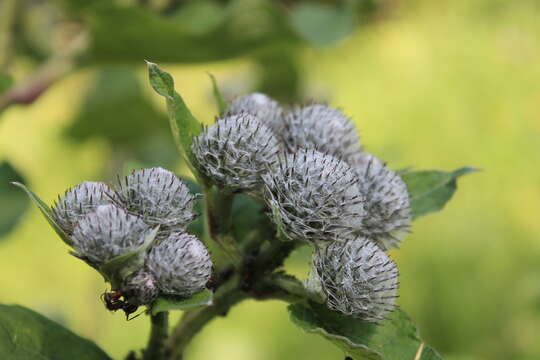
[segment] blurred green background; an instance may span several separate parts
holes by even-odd
[[[336,26],[319,34],[321,23],[305,24],[295,2],[284,2],[282,9],[289,17],[273,14],[278,24],[281,20],[301,23],[286,31],[271,21],[266,29],[259,27],[255,13],[235,21],[254,33],[237,41],[228,31],[222,42],[206,35],[191,53],[189,41],[178,41],[178,49],[152,49],[132,55],[141,61],[126,61],[123,48],[137,47],[126,40],[122,44],[91,34],[91,44],[76,71],[71,71],[29,106],[10,106],[0,115],[0,161],[9,161],[36,193],[49,203],[66,188],[84,180],[111,180],[114,174],[138,166],[166,166],[181,172],[184,171],[176,159],[161,100],[148,86],[142,58],[160,62],[175,78],[177,87],[196,116],[210,123],[216,112],[206,71],[214,75],[229,97],[259,88],[283,100],[320,99],[340,107],[355,120],[366,149],[387,161],[391,167],[439,168],[447,170],[470,164],[484,171],[460,179],[458,192],[442,212],[418,219],[401,249],[392,253],[401,273],[400,304],[417,323],[424,339],[449,359],[540,359],[540,5],[536,1],[443,0],[392,1],[373,9],[370,6],[354,9],[362,15],[343,18],[343,10],[328,18]],[[131,349],[143,348],[148,332],[148,320],[143,316],[127,323],[121,313],[108,313],[98,296],[107,289],[98,273],[66,253],[68,249],[55,235],[33,205],[11,232],[0,238],[0,303],[21,303],[68,326],[72,331],[92,339],[116,359]],[[194,341],[187,354],[188,359],[342,359],[342,352],[321,338],[303,333],[288,321],[284,303],[247,301],[234,308],[227,317],[212,322]],[[84,1],[71,1],[59,16],[47,1],[35,1],[40,6],[28,21],[9,67],[17,82],[54,53],[54,47],[66,41],[61,33],[59,42],[54,46],[41,32],[48,16],[55,26],[66,14],[80,14],[83,20],[91,19]],[[194,37],[220,30],[223,4],[207,7],[203,21],[195,21],[188,11],[174,13]],[[306,275],[309,249],[301,249],[286,263],[293,274]],[[0,199],[2,215],[13,208],[7,195]],[[118,32],[130,30],[119,10]],[[166,25],[163,36],[177,41]],[[250,1],[239,1],[246,6],[255,6]],[[128,10],[130,1],[119,1]],[[244,41],[248,52],[237,43]],[[145,9],[141,13],[165,10]]]

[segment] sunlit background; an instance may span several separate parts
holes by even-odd
[[[540,95],[540,7],[536,1],[457,0],[453,1],[399,1],[389,10],[381,12],[338,43],[326,47],[302,46],[294,56],[298,62],[299,98],[321,100],[342,108],[356,123],[366,150],[375,153],[395,169],[410,166],[420,169],[434,168],[449,170],[468,164],[483,170],[460,179],[458,191],[443,211],[418,219],[400,250],[391,252],[401,272],[400,306],[414,318],[424,339],[448,359],[540,359]],[[12,106],[0,115],[0,160],[7,160],[21,173],[33,190],[49,203],[66,188],[84,180],[111,180],[115,173],[139,166],[165,166],[183,172],[173,153],[162,101],[147,84],[143,58],[137,65],[86,66],[61,79],[30,106]],[[99,274],[70,255],[33,205],[13,230],[0,240],[0,303],[19,303],[42,313],[95,342],[116,359],[144,345],[150,328],[145,315],[127,323],[121,313],[108,313],[98,297],[107,288]],[[186,354],[187,359],[269,360],[274,359],[343,359],[342,352],[318,336],[304,334],[289,322],[285,304],[275,301],[261,302],[247,301],[233,308],[226,318],[215,319],[195,340]],[[159,64],[173,74],[177,87],[196,116],[211,123],[216,113],[207,72],[212,73],[229,96],[255,89],[261,64],[242,56],[223,61],[181,65],[163,62]],[[300,276],[307,270],[308,248],[293,254],[286,267]],[[119,109],[99,102],[131,90],[131,105]],[[23,58],[15,67],[21,72],[30,65]],[[0,198],[2,213],[9,205]],[[279,47],[273,61],[280,61]],[[99,97],[103,88],[111,92]]]

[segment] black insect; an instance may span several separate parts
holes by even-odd
[[[100,296],[105,305],[108,310],[111,311],[123,310],[126,316],[126,320],[131,320],[139,316],[141,314],[138,314],[130,318],[130,314],[132,314],[137,311],[138,307],[139,306],[131,304],[125,300],[125,294],[121,291],[113,291],[109,292],[105,292]]]

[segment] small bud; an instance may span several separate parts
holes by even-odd
[[[71,235],[76,225],[80,219],[100,205],[111,204],[110,198],[106,195],[114,193],[106,184],[99,182],[92,182],[86,181],[68,189],[63,195],[59,196],[52,209],[54,219],[66,234]]]
[[[394,262],[376,245],[368,239],[360,237],[346,242],[334,242],[325,247],[317,248],[313,262],[314,267],[321,281],[323,291],[326,295],[327,306],[331,309],[349,316],[360,318],[367,321],[376,322],[384,319],[386,313],[394,310],[396,294],[398,286],[398,271]]]
[[[94,211],[89,213],[79,221],[73,233],[73,246],[80,256],[88,259],[93,263],[100,264],[112,259],[129,251],[134,250],[143,244],[146,236],[151,228],[138,217],[131,215],[114,205],[99,205]]]
[[[146,265],[157,281],[157,285],[161,291],[166,294],[188,297],[203,289],[210,278],[212,269],[212,264],[207,250],[203,244],[194,236],[187,233],[175,232],[151,249],[146,261]]]
[[[232,100],[227,111],[230,114],[238,114],[245,112],[255,116],[264,125],[271,129],[276,137],[279,137],[282,133],[284,124],[282,116],[282,110],[278,102],[266,95],[261,93],[252,93]]]
[[[407,187],[399,175],[389,169],[374,155],[367,153],[363,153],[356,157],[353,167],[360,177],[360,189],[366,200],[365,207],[367,214],[365,218],[361,233],[372,239],[384,250],[391,248],[397,248],[403,235],[409,231],[411,220],[411,212],[409,196]]]
[[[346,163],[329,155],[313,150],[300,150],[296,153],[286,155],[280,159],[278,166],[263,175],[265,199],[271,209],[276,210],[288,236],[292,239],[314,241],[329,241],[340,240],[344,231],[357,228],[361,225],[364,214],[363,199],[358,187],[356,175]]]
[[[194,139],[192,147],[198,169],[206,176],[221,186],[234,190],[244,190],[249,191],[257,189],[261,182],[260,176],[265,171],[267,166],[276,162],[279,149],[279,144],[272,131],[253,116],[247,113],[232,115],[219,120],[214,124],[208,127]]]
[[[157,297],[159,293],[159,290],[157,286],[156,281],[153,275],[145,269],[141,269],[130,275],[126,280],[122,289],[125,297],[127,298],[129,303],[138,306],[151,304]]]
[[[140,215],[145,222],[153,227],[160,225],[160,231],[163,232],[183,230],[196,216],[193,211],[195,197],[190,192],[186,184],[182,181],[173,173],[160,167],[156,168],[144,169],[134,171],[120,183],[120,190],[116,193],[120,203],[130,212]]]
[[[285,123],[284,140],[287,150],[292,153],[302,148],[311,149],[315,149],[319,151],[333,156],[348,162],[350,157],[361,151],[361,147],[355,126],[350,119],[337,109],[324,105],[318,104],[314,104],[303,107],[297,107],[285,116]]]

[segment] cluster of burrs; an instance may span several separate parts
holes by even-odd
[[[130,306],[149,305],[160,295],[170,295],[182,297],[188,297],[204,288],[211,276],[212,265],[207,249],[195,236],[186,232],[186,228],[196,217],[193,210],[195,198],[190,192],[186,184],[170,171],[160,168],[136,170],[120,181],[115,190],[102,182],[84,182],[69,189],[59,197],[52,209],[54,220],[71,240],[74,255],[101,271],[120,259],[136,253],[138,257],[136,266],[127,262],[125,268],[120,268],[121,281],[111,293],[116,295],[108,298],[111,302],[107,304],[112,310],[119,302],[120,295]]]
[[[263,198],[276,225],[284,240],[307,241],[315,247],[310,279],[315,278],[324,293],[328,307],[344,314],[376,322],[384,318],[386,313],[393,309],[398,285],[396,264],[386,255],[385,250],[398,247],[402,236],[410,230],[411,214],[408,190],[401,177],[373,155],[363,151],[354,124],[339,110],[322,104],[312,104],[286,109],[265,94],[254,93],[233,100],[225,113],[212,125],[204,129],[193,141],[192,149],[196,166],[199,172],[217,185],[234,192],[244,191]]]

